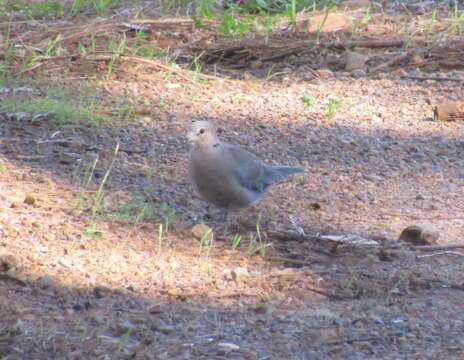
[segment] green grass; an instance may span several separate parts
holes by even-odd
[[[6,3],[6,11],[13,12],[18,12],[30,18],[41,18],[46,17],[52,15],[56,15],[60,14],[64,11],[64,7],[62,1],[52,0],[50,1],[35,2],[29,1],[10,1]]]
[[[236,251],[240,244],[242,240],[242,236],[238,234],[235,234],[231,241],[231,247],[233,251]]]
[[[289,12],[290,22],[293,30],[295,31],[296,29],[297,10],[297,0],[292,0],[290,1]]]
[[[223,14],[222,20],[222,24],[218,28],[219,33],[228,36],[241,36],[245,35],[249,33],[253,30],[253,19],[249,17],[245,16],[239,17],[231,13]]]
[[[4,160],[0,159],[0,174],[6,174],[8,171],[6,166]]]
[[[214,234],[212,230],[213,229],[209,229],[202,237],[199,242],[199,254],[201,255],[206,249],[206,254],[208,257],[213,247],[214,241]]]
[[[100,14],[104,13],[120,4],[122,0],[75,0],[71,2],[59,1],[60,0],[37,1],[38,2],[21,0],[22,1],[14,1],[0,0],[0,16],[4,16],[8,13],[14,13],[22,15],[28,18],[45,18],[58,15],[69,15],[73,16],[82,11],[93,12]]]
[[[148,203],[140,198],[135,198],[112,211],[105,213],[104,217],[110,220],[116,221],[120,221],[132,223],[138,223],[144,221],[152,220],[158,218],[159,214],[158,209],[153,206],[153,204]]]
[[[304,105],[308,107],[312,107],[317,103],[318,99],[317,97],[311,95],[305,94],[303,94],[300,98],[300,99]]]
[[[113,151],[112,157],[109,165],[100,183],[96,193],[93,200],[93,204],[91,210],[91,215],[94,217],[100,212],[102,208],[105,195],[104,188],[111,172],[118,153],[120,144],[117,143]]]
[[[14,95],[4,97],[0,103],[0,111],[7,112],[44,113],[50,114],[50,120],[58,124],[88,123],[94,125],[110,119],[105,115],[97,114],[96,93],[91,93],[89,89],[85,87],[81,88],[78,94],[62,88],[48,87],[44,96],[30,96]]]
[[[324,106],[324,112],[327,117],[334,117],[340,108],[341,108],[342,102],[341,100],[335,97],[330,97],[325,101]]]
[[[255,233],[251,233],[249,241],[247,251],[246,249],[245,255],[251,257],[258,253],[264,257],[266,254],[268,249],[273,247],[272,242],[268,242],[264,240],[262,232],[261,223],[261,218],[262,217],[258,216],[256,223]]]
[[[436,7],[431,14],[431,16],[429,20],[427,22],[425,28],[425,33],[427,36],[428,37],[434,34],[435,29],[434,28],[437,21],[437,15],[438,11]]]
[[[451,23],[449,29],[450,34],[460,35],[462,30],[461,27],[461,18],[462,18],[464,14],[463,12],[459,10],[458,5],[458,1],[455,1],[454,11],[453,12],[451,18]]]
[[[104,235],[104,234],[102,231],[98,230],[95,224],[93,223],[91,223],[84,229],[82,235],[85,236],[92,238],[94,240],[98,240],[103,239]]]

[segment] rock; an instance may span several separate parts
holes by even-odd
[[[99,299],[100,299],[107,295],[111,293],[111,289],[105,286],[98,285],[100,286],[94,286],[93,292],[96,298]]]
[[[0,255],[0,272],[7,272],[14,268],[18,267],[18,263],[15,257],[9,254],[4,254],[6,255]]]
[[[54,279],[50,276],[49,275],[45,275],[38,279],[36,283],[40,288],[48,288],[53,287],[55,283]]]
[[[320,69],[316,71],[316,72],[320,78],[326,79],[331,78],[335,78],[335,75],[331,70],[327,69]]]
[[[277,276],[284,280],[291,280],[298,276],[300,273],[299,271],[293,268],[283,268],[285,269],[278,270],[276,273]]]
[[[150,314],[159,314],[163,313],[163,310],[160,304],[154,304],[150,306],[148,310]]]
[[[302,74],[302,79],[305,81],[311,81],[315,79],[315,77],[313,73],[309,72]]]
[[[260,61],[259,60],[251,62],[250,67],[250,68],[254,70],[261,69],[263,67],[263,63]]]
[[[355,78],[359,78],[367,76],[366,75],[366,71],[363,69],[354,69],[356,70],[352,70],[350,74]]]
[[[421,226],[417,225],[410,225],[401,232],[399,239],[410,243],[414,245],[425,245],[436,244],[439,238],[440,234],[437,230],[430,225],[425,225]]]
[[[122,335],[126,334],[129,332],[134,332],[137,330],[137,326],[135,325],[130,321],[126,319],[119,319],[116,323],[112,325],[112,329],[117,333],[115,334]]]
[[[232,271],[233,272],[231,269],[224,269],[222,272],[222,276],[224,279],[224,280],[228,281],[232,281],[233,279]]]
[[[232,343],[226,342],[222,342],[217,344],[217,346],[223,350],[223,351],[228,352],[236,351],[240,350],[240,346],[237,345]]]
[[[33,205],[35,204],[37,199],[36,198],[34,195],[29,194],[25,196],[24,203],[28,205]]]
[[[333,13],[329,13],[326,18],[326,14],[320,14],[313,16],[301,18],[297,20],[296,27],[296,32],[305,32],[314,33],[320,31],[324,33],[328,32],[332,32],[344,29],[351,29],[352,23],[350,19],[346,16],[341,14]]]
[[[191,228],[191,232],[194,238],[200,240],[208,233],[212,234],[212,228],[204,224],[196,224]]]
[[[421,77],[423,75],[421,70],[417,68],[412,70],[408,73],[408,76],[413,77]]]
[[[249,277],[250,275],[247,269],[245,268],[240,267],[236,267],[236,268],[232,270],[231,274],[234,281],[239,281]]]
[[[416,54],[411,58],[410,62],[415,65],[419,65],[425,62],[425,59],[421,56],[422,55]]]
[[[345,55],[346,57],[345,70],[350,71],[358,69],[366,69],[367,67],[366,63],[369,59],[369,57],[363,54],[357,53],[358,52],[347,51]]]
[[[156,322],[151,325],[151,329],[154,331],[156,331],[166,335],[169,334],[174,333],[176,330],[173,326],[167,325],[161,322]]]

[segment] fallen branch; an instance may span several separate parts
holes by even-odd
[[[381,337],[362,337],[358,338],[355,338],[340,340],[323,342],[322,345],[332,345],[350,344],[358,342],[365,342],[378,341],[384,339]]]
[[[174,68],[160,63],[154,60],[147,59],[138,57],[128,56],[120,56],[119,59],[140,63],[145,64],[156,68],[162,70],[169,72],[173,72],[177,74],[178,76],[187,81],[193,83],[195,83],[195,81],[180,72],[183,72],[179,70]]]
[[[339,42],[335,42],[323,44],[321,45],[328,48],[332,48],[341,49],[358,47],[371,48],[376,48],[399,47],[404,47],[404,40],[358,40],[360,41]]]
[[[408,75],[400,77],[403,79],[408,79],[420,81],[432,80],[437,81],[447,81],[460,82],[464,82],[464,79],[448,77],[444,77],[426,76],[411,76]]]
[[[459,252],[453,251],[441,251],[443,252],[431,253],[433,254],[428,254],[417,256],[417,258],[425,258],[444,255],[460,256],[464,256],[464,254]]]
[[[411,219],[416,220],[464,220],[464,217],[460,216],[452,217],[454,216],[433,216],[427,217],[402,213],[382,213],[379,215],[397,217],[402,217]]]
[[[421,251],[442,251],[458,249],[464,249],[464,244],[453,244],[449,245],[433,245],[417,246],[413,247],[414,250]]]
[[[369,75],[375,74],[376,73],[382,70],[398,63],[408,58],[409,57],[409,53],[402,53],[396,56],[395,56],[389,60],[369,70]]]

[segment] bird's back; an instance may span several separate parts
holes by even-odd
[[[243,155],[237,158],[236,149],[240,149],[226,143],[222,143],[214,149],[194,148],[190,153],[190,174],[196,189],[205,199],[218,206],[226,208],[240,208],[249,206],[260,200],[261,194],[243,185],[242,179],[246,173],[259,171],[259,166],[253,168],[249,162]]]

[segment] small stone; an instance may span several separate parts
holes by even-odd
[[[167,294],[172,297],[180,300],[184,300],[186,299],[186,295],[183,290],[177,287],[172,288],[168,289]]]
[[[199,240],[203,239],[204,236],[209,233],[210,234],[212,234],[212,228],[204,224],[197,224],[192,227],[191,232],[194,238],[198,239]]]
[[[29,194],[25,196],[24,203],[28,205],[33,205],[35,204],[37,199],[36,198],[34,195]]]
[[[160,304],[155,304],[151,306],[148,310],[150,314],[161,314],[163,312],[162,308]]]
[[[169,334],[173,333],[177,330],[172,326],[160,323],[153,323],[151,327],[153,331],[156,331],[166,335]]]
[[[38,279],[36,283],[40,288],[49,288],[54,286],[55,282],[54,280],[51,276],[45,275]]]
[[[420,69],[417,68],[412,70],[408,73],[408,76],[413,77],[421,77],[423,75]]]
[[[417,225],[411,225],[404,229],[401,233],[399,239],[410,243],[414,245],[428,245],[437,243],[438,239],[439,239],[440,233],[430,225],[419,226]]]
[[[417,54],[413,55],[410,61],[411,63],[417,65],[422,64],[425,60],[421,55]]]
[[[250,276],[250,275],[247,269],[242,267],[236,267],[236,268],[232,270],[231,274],[234,281],[239,281]]]
[[[354,77],[357,78],[365,77],[366,75],[366,71],[363,69],[354,69],[356,70],[352,70],[350,74]]]
[[[6,255],[0,255],[0,272],[7,272],[12,269],[17,267],[18,265],[18,263],[15,257],[9,254],[4,254]]]
[[[393,71],[393,74],[399,77],[403,77],[408,75],[408,73],[402,68],[400,68]]]
[[[310,207],[313,208],[311,209],[316,211],[321,210],[321,208],[322,208],[320,204],[316,202],[312,203],[311,202]]]
[[[237,351],[240,350],[240,346],[237,345],[232,343],[226,342],[222,342],[217,344],[217,346],[221,348],[223,350],[227,352]]]
[[[68,316],[70,316],[74,314],[75,313],[73,309],[71,308],[67,308],[64,310],[64,314]]]
[[[121,319],[115,324],[114,329],[115,330],[116,330],[118,334],[126,334],[130,331],[131,332],[133,332],[138,329],[137,328],[133,323],[126,319]]]
[[[311,81],[315,79],[315,77],[313,73],[309,72],[302,74],[302,79],[305,81]]]
[[[283,279],[287,279],[287,280],[295,278],[299,273],[298,270],[297,270],[293,268],[285,268],[280,270],[275,274],[278,276],[282,278]]]
[[[222,272],[222,276],[224,279],[224,280],[228,281],[232,281],[233,279],[232,270],[230,269],[224,269]]]
[[[369,57],[363,54],[357,53],[358,52],[347,51],[345,57],[346,55],[346,60],[345,69],[348,71],[364,69],[366,69],[366,64],[369,59]]]
[[[347,16],[342,14],[332,13],[327,14],[320,14],[312,16],[301,21],[297,21],[296,28],[297,32],[307,32],[312,33],[319,32],[326,33],[343,30],[344,29],[349,30],[352,26],[352,20]]]
[[[319,77],[324,79],[333,78],[335,77],[335,75],[331,70],[327,69],[320,69],[315,72],[319,75]]]
[[[105,286],[96,286],[95,288],[94,286],[93,292],[96,298],[100,299],[111,292],[111,289]]]

